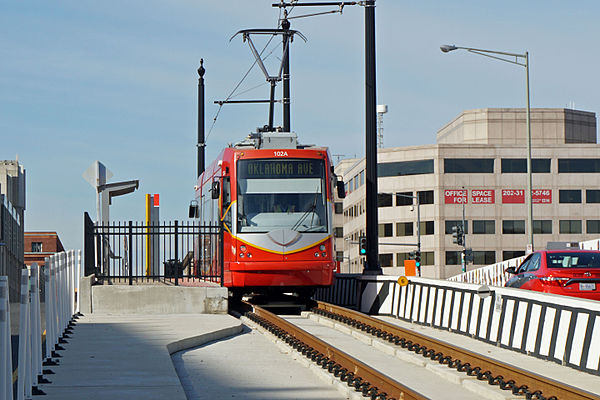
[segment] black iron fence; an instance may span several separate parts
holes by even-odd
[[[357,302],[359,288],[358,283],[358,277],[362,276],[362,274],[345,274],[337,273],[333,283],[330,287],[318,288],[313,299],[331,303],[340,306],[356,309],[358,305]]]
[[[112,283],[128,283],[128,284],[160,281],[177,285],[193,285],[205,281],[223,284],[223,233],[220,226],[203,226],[186,221],[163,222],[155,225],[148,225],[142,222],[131,221],[125,222],[114,222],[108,225],[94,225],[87,212],[84,215],[84,266],[86,275],[95,274],[98,279]]]

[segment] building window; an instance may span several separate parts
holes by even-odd
[[[525,255],[525,251],[521,250],[516,250],[512,251],[510,250],[506,250],[502,252],[503,260],[503,261],[506,260],[517,258]]]
[[[343,262],[344,256],[344,252],[342,251],[336,251],[336,261]]]
[[[434,265],[434,252],[432,251],[428,251],[430,252],[422,252],[421,255],[421,264],[424,265]]]
[[[362,170],[359,175],[360,177],[360,184],[361,186],[365,184],[364,183],[365,172],[366,171]]]
[[[502,223],[502,233],[505,234],[524,234],[525,232],[525,221],[523,220],[503,220]]]
[[[560,220],[559,223],[559,233],[564,234],[562,233],[569,234],[581,234],[582,232],[582,224],[581,220]]]
[[[413,222],[406,222],[402,223],[396,223],[396,236],[412,236],[413,234]]]
[[[501,161],[501,173],[527,173],[527,163],[526,159],[503,158]],[[532,173],[551,173],[551,159],[532,159]]]
[[[596,234],[600,233],[600,220],[587,220],[586,223],[586,231],[589,235],[591,233]]]
[[[43,249],[42,242],[32,242],[31,245],[31,252],[39,253],[43,252]]]
[[[404,265],[404,261],[410,259],[408,251],[403,253],[396,253],[396,265],[399,267],[403,267]]]
[[[337,202],[335,203],[334,204],[335,214],[342,214],[343,212],[343,203],[341,202]]]
[[[396,206],[408,206],[413,205],[413,192],[401,192],[396,194]]]
[[[378,199],[378,207],[391,207],[392,205],[392,194],[388,193],[379,193],[377,197]]]
[[[452,227],[455,226],[462,226],[463,221],[461,220],[446,220],[445,223],[445,234],[452,234]],[[468,221],[465,221],[466,229],[465,233],[468,233]]]
[[[586,190],[586,203],[600,203],[600,190]]]
[[[534,234],[552,234],[552,220],[533,220],[533,230]]]
[[[389,253],[385,253],[383,254],[379,254],[379,262],[381,267],[392,267],[393,265],[393,254]]]
[[[496,263],[496,256],[495,251],[473,251],[473,264],[476,265],[490,265]]]
[[[581,203],[582,199],[581,190],[559,190],[559,203]]]
[[[343,227],[335,227],[334,230],[334,237],[338,238],[342,238],[343,236]]]
[[[558,159],[558,173],[596,173],[600,172],[600,159]]]
[[[494,159],[481,159],[477,158],[461,159],[455,159],[449,158],[444,160],[444,173],[494,173]]]
[[[445,254],[445,264],[448,265],[460,265],[461,263],[461,253],[458,251],[446,251]]]
[[[386,223],[384,224],[379,224],[378,227],[378,233],[379,237],[389,237],[393,236],[392,231],[392,223]]]
[[[427,204],[434,204],[434,191],[432,190],[428,190],[426,191],[418,191],[417,194],[419,202],[420,205]]]
[[[404,176],[408,175],[431,174],[434,172],[434,162],[432,158],[427,160],[405,161],[401,162],[379,163],[377,165],[377,171],[378,177],[383,177]]]
[[[434,235],[434,221],[421,221],[420,224],[420,235]]]
[[[474,220],[472,221],[473,229],[473,234],[495,234],[495,220]]]

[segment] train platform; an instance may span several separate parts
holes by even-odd
[[[240,333],[243,327],[240,321],[227,314],[108,314],[94,313],[79,317],[73,333],[64,346],[58,366],[47,367],[55,373],[44,376],[52,383],[37,386],[47,394],[44,398],[50,400],[88,399],[92,400],[109,399],[164,399],[185,400],[186,396],[171,359],[171,354]]]

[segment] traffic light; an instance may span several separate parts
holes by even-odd
[[[455,244],[462,245],[463,243],[463,237],[464,239],[462,228],[460,225],[454,225],[456,226],[452,226],[452,231],[453,243]]]
[[[359,254],[362,255],[366,255],[367,253],[367,239],[365,236],[361,236],[360,238],[359,236]]]
[[[465,257],[465,261],[466,263],[473,262],[474,256],[473,257],[473,252],[471,248],[468,248],[464,250]]]
[[[421,264],[421,252],[418,250],[414,252],[415,254],[415,258],[414,256],[415,263],[417,268],[420,268]]]
[[[414,260],[416,259],[417,251],[413,251],[409,252],[409,259]]]

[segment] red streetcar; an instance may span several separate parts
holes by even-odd
[[[344,197],[343,183],[334,175],[328,148],[322,147],[297,146],[296,134],[270,132],[252,134],[244,141],[223,150],[217,158],[200,176],[196,188],[196,200],[199,207],[199,218],[202,225],[217,225],[222,222],[223,230],[223,283],[234,297],[247,293],[273,293],[294,292],[303,297],[311,296],[316,288],[331,285],[336,265],[332,227],[333,205],[333,187],[337,188],[338,196]]]

